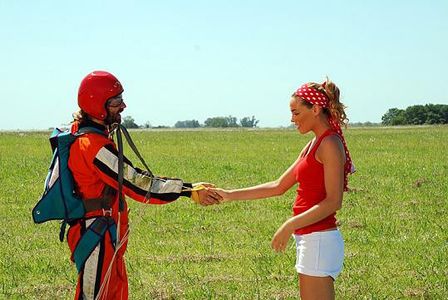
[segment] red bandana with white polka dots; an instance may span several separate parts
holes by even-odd
[[[308,86],[308,84],[304,84],[299,87],[295,93],[295,95],[312,104],[318,105],[324,108],[329,108],[329,101],[326,95],[319,91],[314,88]],[[346,158],[344,169],[344,190],[347,191],[348,189],[348,174],[355,173],[355,168],[352,162],[350,154],[348,150],[342,130],[340,126],[340,123],[332,118],[331,114],[328,114],[328,120],[330,125],[334,131],[336,131],[341,138],[344,147]]]

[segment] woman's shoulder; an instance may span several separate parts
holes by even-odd
[[[343,145],[342,141],[340,137],[337,133],[330,133],[330,134],[324,137],[321,142],[320,145],[322,148],[329,148],[327,149],[335,148],[339,148],[343,150]]]
[[[328,155],[333,155],[336,153],[344,154],[344,147],[341,139],[337,133],[333,134],[330,134],[324,137],[322,140],[316,153],[319,158],[322,158]]]

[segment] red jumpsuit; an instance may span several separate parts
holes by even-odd
[[[128,229],[128,212],[126,202],[124,200],[124,208],[119,215],[119,206],[118,193],[115,193],[110,214],[117,225],[117,229],[120,238],[123,242],[116,254],[109,231],[105,235],[90,255],[79,273],[75,299],[128,299],[128,286],[124,255],[126,250]],[[70,155],[68,164],[74,178],[78,195],[83,199],[89,199],[100,198],[106,185],[118,191],[118,153],[114,141],[98,133],[86,133],[75,140],[70,149]],[[140,202],[152,204],[166,204],[174,201],[181,196],[191,197],[191,191],[181,191],[183,187],[191,188],[191,184],[185,183],[178,179],[151,180],[144,171],[134,167],[130,161],[124,158],[124,171],[123,194]],[[87,212],[85,218],[72,223],[67,234],[67,240],[73,257],[74,250],[83,234],[95,218],[109,213],[102,210]],[[88,121],[81,125],[76,122],[72,125],[72,132],[76,132],[78,128],[84,126],[95,127],[105,131],[104,126]],[[147,198],[148,190],[151,190],[151,196]]]

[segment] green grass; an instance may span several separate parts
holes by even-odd
[[[343,209],[337,214],[346,245],[346,255],[343,272],[336,282],[337,299],[395,299],[399,298],[448,299],[448,127],[440,127],[388,128],[354,129],[347,131],[346,138],[358,171],[350,180],[351,192],[345,195]],[[279,225],[290,216],[294,193],[293,189],[281,197],[202,208],[185,198],[165,206],[147,206],[129,199],[131,234],[126,255],[131,299],[294,299],[298,296],[297,277],[294,268],[295,253],[292,239],[285,254],[274,253],[270,248],[270,240]],[[51,154],[47,138],[49,133],[0,133],[0,299],[72,299],[76,280],[76,269],[69,261],[68,245],[58,242],[59,225],[55,222],[34,226],[30,213],[40,195]],[[254,185],[277,178],[295,159],[310,136],[301,136],[292,130],[239,130],[233,131],[146,131],[130,133],[155,174],[179,177],[188,181],[209,181],[226,188]],[[136,157],[129,155],[136,163]]]

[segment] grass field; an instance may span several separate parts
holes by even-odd
[[[337,299],[448,299],[448,127],[437,127],[353,129],[347,131],[346,138],[358,171],[350,180],[351,192],[345,195],[343,207],[338,216],[346,247],[344,270],[336,282]],[[295,193],[293,189],[281,197],[201,208],[185,198],[165,206],[148,206],[129,200],[131,228],[127,259],[131,299],[294,299],[298,296],[297,277],[294,268],[295,252],[292,239],[285,254],[277,254],[270,249],[270,240],[279,225],[290,216]],[[69,261],[68,245],[58,242],[59,225],[55,222],[34,226],[30,212],[40,195],[51,154],[46,133],[0,133],[0,299],[72,299],[76,279],[76,269]],[[154,131],[131,132],[134,140],[155,173],[159,175],[176,176],[188,181],[208,181],[227,188],[252,185],[275,179],[295,160],[299,152],[311,136],[301,136],[292,130],[242,130],[238,131]]]

